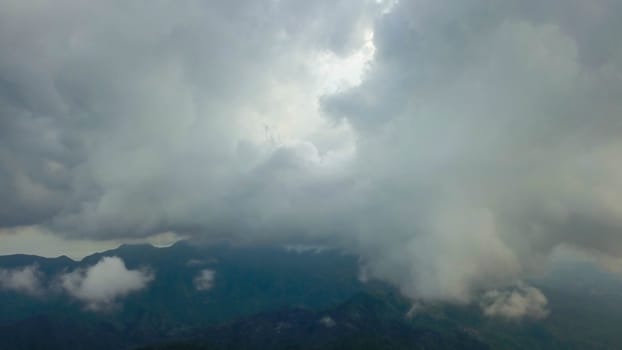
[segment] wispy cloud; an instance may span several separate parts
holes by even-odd
[[[43,275],[36,264],[26,266],[12,269],[0,269],[0,289],[10,290],[37,296],[44,294],[44,288],[42,284]]]
[[[201,271],[197,275],[193,280],[195,288],[199,291],[206,291],[212,288],[214,284],[215,275],[216,275],[215,271],[210,269],[205,269]]]

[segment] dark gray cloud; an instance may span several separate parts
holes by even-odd
[[[408,296],[434,299],[468,301],[485,290],[513,284],[520,278],[541,268],[556,247],[571,247],[606,259],[622,256],[622,170],[617,161],[621,152],[622,47],[615,36],[622,25],[622,9],[616,1],[473,1],[466,3],[419,0],[392,2],[328,1],[151,2],[148,6],[113,2],[50,2],[4,1],[0,20],[0,108],[0,196],[0,226],[40,225],[66,236],[97,239],[148,235],[169,230],[199,238],[225,237],[247,241],[270,240],[288,244],[334,245],[361,254],[363,275],[393,282]],[[369,59],[372,31],[374,55]]]
[[[202,230],[207,222],[222,218],[223,202],[238,200],[238,182],[246,181],[249,186],[258,186],[249,171],[270,172],[266,163],[287,168],[288,151],[294,157],[296,146],[280,148],[273,160],[268,159],[276,146],[257,147],[266,140],[265,128],[284,120],[291,124],[306,118],[287,110],[288,98],[302,98],[311,76],[306,56],[325,49],[345,55],[362,40],[361,27],[370,21],[369,13],[377,5],[355,2],[267,2],[262,4],[252,1],[231,3],[226,1],[174,3],[163,1],[143,7],[118,3],[96,2],[85,4],[73,1],[25,3],[8,1],[4,6],[0,41],[6,49],[0,60],[2,132],[0,159],[1,192],[6,199],[0,208],[0,222],[6,226],[44,223],[68,234],[107,236],[144,235],[169,229],[184,230]]]

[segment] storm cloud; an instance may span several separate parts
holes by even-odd
[[[151,2],[145,5],[98,1],[1,1],[0,21],[0,174],[0,227],[39,226],[68,237],[94,240],[146,236],[168,231],[203,239],[225,238],[247,242],[268,241],[291,245],[335,246],[360,255],[364,276],[392,282],[408,297],[469,302],[483,292],[508,286],[544,268],[552,251],[563,246],[606,259],[622,259],[622,116],[622,45],[615,34],[622,30],[622,5],[615,1],[425,1],[267,1]]]

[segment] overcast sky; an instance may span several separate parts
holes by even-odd
[[[408,296],[438,300],[470,301],[476,293],[511,285],[545,268],[553,251],[563,248],[592,257],[607,267],[620,266],[622,254],[622,2],[615,0],[515,0],[497,1],[391,0],[141,1],[0,0],[0,251],[74,255],[156,235],[166,241],[182,236],[204,240],[226,238],[234,241],[332,245],[361,256],[361,275],[394,283]],[[519,284],[529,298],[540,300],[539,292]]]

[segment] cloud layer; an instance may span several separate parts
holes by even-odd
[[[282,244],[336,246],[360,254],[365,276],[395,283],[408,297],[469,302],[480,292],[506,286],[542,268],[555,247],[570,247],[598,257],[622,258],[622,168],[620,164],[622,125],[622,46],[615,34],[622,29],[622,5],[615,1],[471,1],[467,3],[422,0],[384,1],[221,1],[155,2],[147,8],[101,1],[63,1],[2,1],[0,45],[5,48],[0,56],[0,197],[0,227],[38,225],[72,237],[96,239],[147,235],[171,231],[203,239],[222,238],[249,241],[276,241]],[[79,282],[68,282],[77,295],[91,295]],[[105,263],[122,271],[117,261]],[[516,294],[529,299],[529,292]]]

